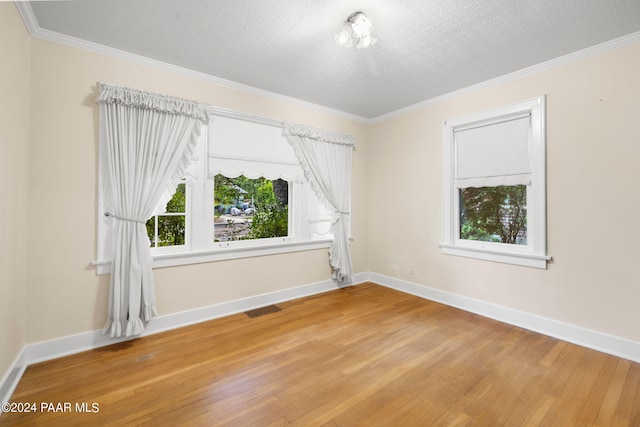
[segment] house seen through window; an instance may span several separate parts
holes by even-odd
[[[214,181],[214,193],[209,202],[214,204],[214,214],[210,221],[214,223],[214,242],[271,238],[288,236],[289,182],[281,179],[271,180],[262,177],[253,179],[242,176],[231,178],[218,174]],[[164,213],[156,215],[149,219],[146,224],[147,231],[152,247],[179,246],[186,246],[187,234],[187,200],[186,183],[182,182],[178,186]]]
[[[462,239],[521,245],[527,245],[527,186],[522,185],[504,186],[459,189],[460,195],[460,238]]]
[[[289,182],[282,179],[270,180],[263,177],[253,179],[242,176],[230,178],[218,173],[214,180],[214,214],[215,232],[214,241],[219,242],[234,240],[245,240],[280,237],[288,237]]]

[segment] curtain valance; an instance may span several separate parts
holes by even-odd
[[[306,138],[310,140],[317,140],[329,143],[345,145],[355,147],[355,140],[353,136],[334,132],[329,132],[325,130],[303,125],[286,122],[284,124],[284,135],[294,136],[293,135]]]
[[[96,102],[104,104],[115,104],[173,114],[177,114],[194,118],[203,121],[208,121],[209,117],[208,111],[199,103],[179,98],[152,93],[129,88],[115,86],[104,83],[100,83],[100,91]]]

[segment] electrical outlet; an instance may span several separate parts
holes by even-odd
[[[410,275],[414,275],[415,273],[415,266],[414,264],[410,264],[409,267],[409,273]]]

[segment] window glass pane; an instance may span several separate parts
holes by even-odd
[[[152,216],[146,223],[146,227],[148,235],[148,237],[151,243],[151,247],[155,247],[156,246],[155,241],[156,241],[155,236],[155,229],[157,216]]]
[[[147,232],[151,243],[151,247],[170,246],[185,245],[186,221],[185,209],[186,195],[186,184],[181,182],[178,186],[171,200],[167,204],[166,213],[170,215],[161,215],[155,216],[149,219],[146,224]]]
[[[185,229],[186,219],[185,215],[176,215],[170,216],[158,215],[158,237],[157,246],[170,246],[185,245]]]
[[[171,200],[167,203],[166,210],[167,213],[185,213],[186,186],[185,183],[180,183],[177,187],[176,191],[173,196]]]
[[[245,240],[288,236],[288,196],[289,182],[280,179],[270,180],[263,177],[253,179],[242,176],[231,178],[218,174],[214,181],[214,223],[215,234],[214,241]]]
[[[527,187],[522,185],[507,186],[472,188],[460,189],[460,238],[463,239],[523,245],[527,245],[527,216],[526,195]]]

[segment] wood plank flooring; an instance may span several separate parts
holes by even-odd
[[[37,413],[6,413],[0,416],[0,425],[83,425],[326,426],[640,426],[640,364],[621,359],[372,284],[366,284],[279,304],[281,311],[254,318],[239,314],[30,366],[15,391],[12,402],[37,403]],[[72,412],[47,412],[42,403],[70,403]],[[77,412],[77,409],[99,409],[95,412]]]

